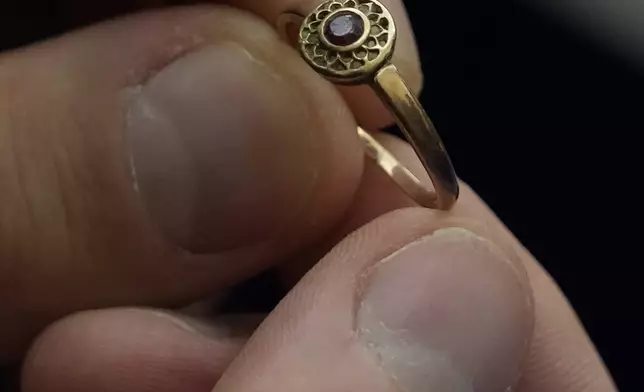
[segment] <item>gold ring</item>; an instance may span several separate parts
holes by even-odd
[[[435,209],[450,210],[459,197],[459,183],[449,156],[433,124],[418,100],[408,87],[395,66],[391,62],[396,39],[396,27],[390,12],[377,0],[329,0],[320,5],[306,17],[294,12],[284,12],[278,20],[278,28],[282,36],[292,44],[297,44],[302,56],[312,68],[332,82],[345,85],[368,84],[384,102],[392,114],[401,130],[416,152],[433,183],[435,190],[429,190],[370,134],[358,126],[358,134],[367,147],[367,154],[411,197],[422,206]]]

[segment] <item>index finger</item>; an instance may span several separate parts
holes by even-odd
[[[389,10],[396,22],[398,36],[392,61],[400,71],[403,77],[414,92],[418,93],[422,86],[422,73],[414,36],[406,10],[402,0],[379,0]],[[365,86],[339,86],[340,90],[359,123],[367,129],[374,129],[390,125],[393,121],[386,109],[369,87]],[[278,17],[284,12],[289,11],[306,15],[315,9],[324,0],[221,0],[233,6],[246,9],[261,16],[274,26],[276,26]],[[344,3],[348,0],[335,0],[339,3]]]

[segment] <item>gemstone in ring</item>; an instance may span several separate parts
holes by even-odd
[[[428,189],[412,172],[407,169],[373,137],[363,129],[358,126],[358,134],[365,144],[367,154],[411,197],[422,206],[446,211],[453,207],[459,197],[459,184],[452,163],[437,131],[419,101],[406,84],[395,66],[391,63],[396,39],[396,26],[390,12],[378,0],[327,0],[305,17],[293,12],[285,12],[278,21],[278,29],[287,40],[292,36],[290,28],[295,24],[300,25],[296,39],[301,55],[312,68],[332,82],[340,84],[367,84],[374,90],[394,117],[401,130],[414,149],[432,181],[434,189]]]

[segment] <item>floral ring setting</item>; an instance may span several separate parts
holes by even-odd
[[[419,205],[427,208],[448,211],[455,205],[459,196],[459,182],[448,154],[435,127],[418,99],[403,78],[395,65],[391,62],[397,34],[393,17],[383,4],[376,0],[327,0],[307,16],[288,11],[281,14],[277,21],[277,28],[284,39],[291,44],[297,43],[301,55],[312,68],[327,79],[337,84],[355,85],[360,84],[368,85],[392,115],[407,140],[418,156],[434,186],[428,187],[408,169],[375,138],[358,125],[357,132],[366,147],[365,151],[388,176]]]
[[[329,0],[319,6],[304,20],[299,31],[300,50],[305,60],[316,70],[334,82],[346,84],[358,84],[371,76],[389,62],[393,53],[396,37],[396,29],[394,21],[388,10],[377,0]]]

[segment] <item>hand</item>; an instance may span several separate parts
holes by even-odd
[[[23,365],[23,391],[209,391],[271,390],[296,391],[498,391],[518,382],[518,391],[608,391],[616,388],[557,286],[476,196],[467,187],[456,209],[448,214],[418,209],[367,160],[355,133],[355,119],[373,130],[389,121],[376,99],[360,89],[336,89],[311,71],[258,16],[220,6],[196,6],[143,13],[98,25],[0,56],[0,346],[0,357],[5,363],[22,357],[31,345]],[[287,285],[331,249],[255,331],[256,317],[203,319],[159,309],[183,306],[218,293],[268,267],[280,265]],[[421,77],[411,32],[400,1],[386,1],[402,30],[395,61],[411,84],[419,90]],[[290,5],[309,11],[318,0],[229,1],[233,5],[245,8],[270,21]],[[422,170],[410,148],[401,141],[381,134],[380,139],[421,176]]]

